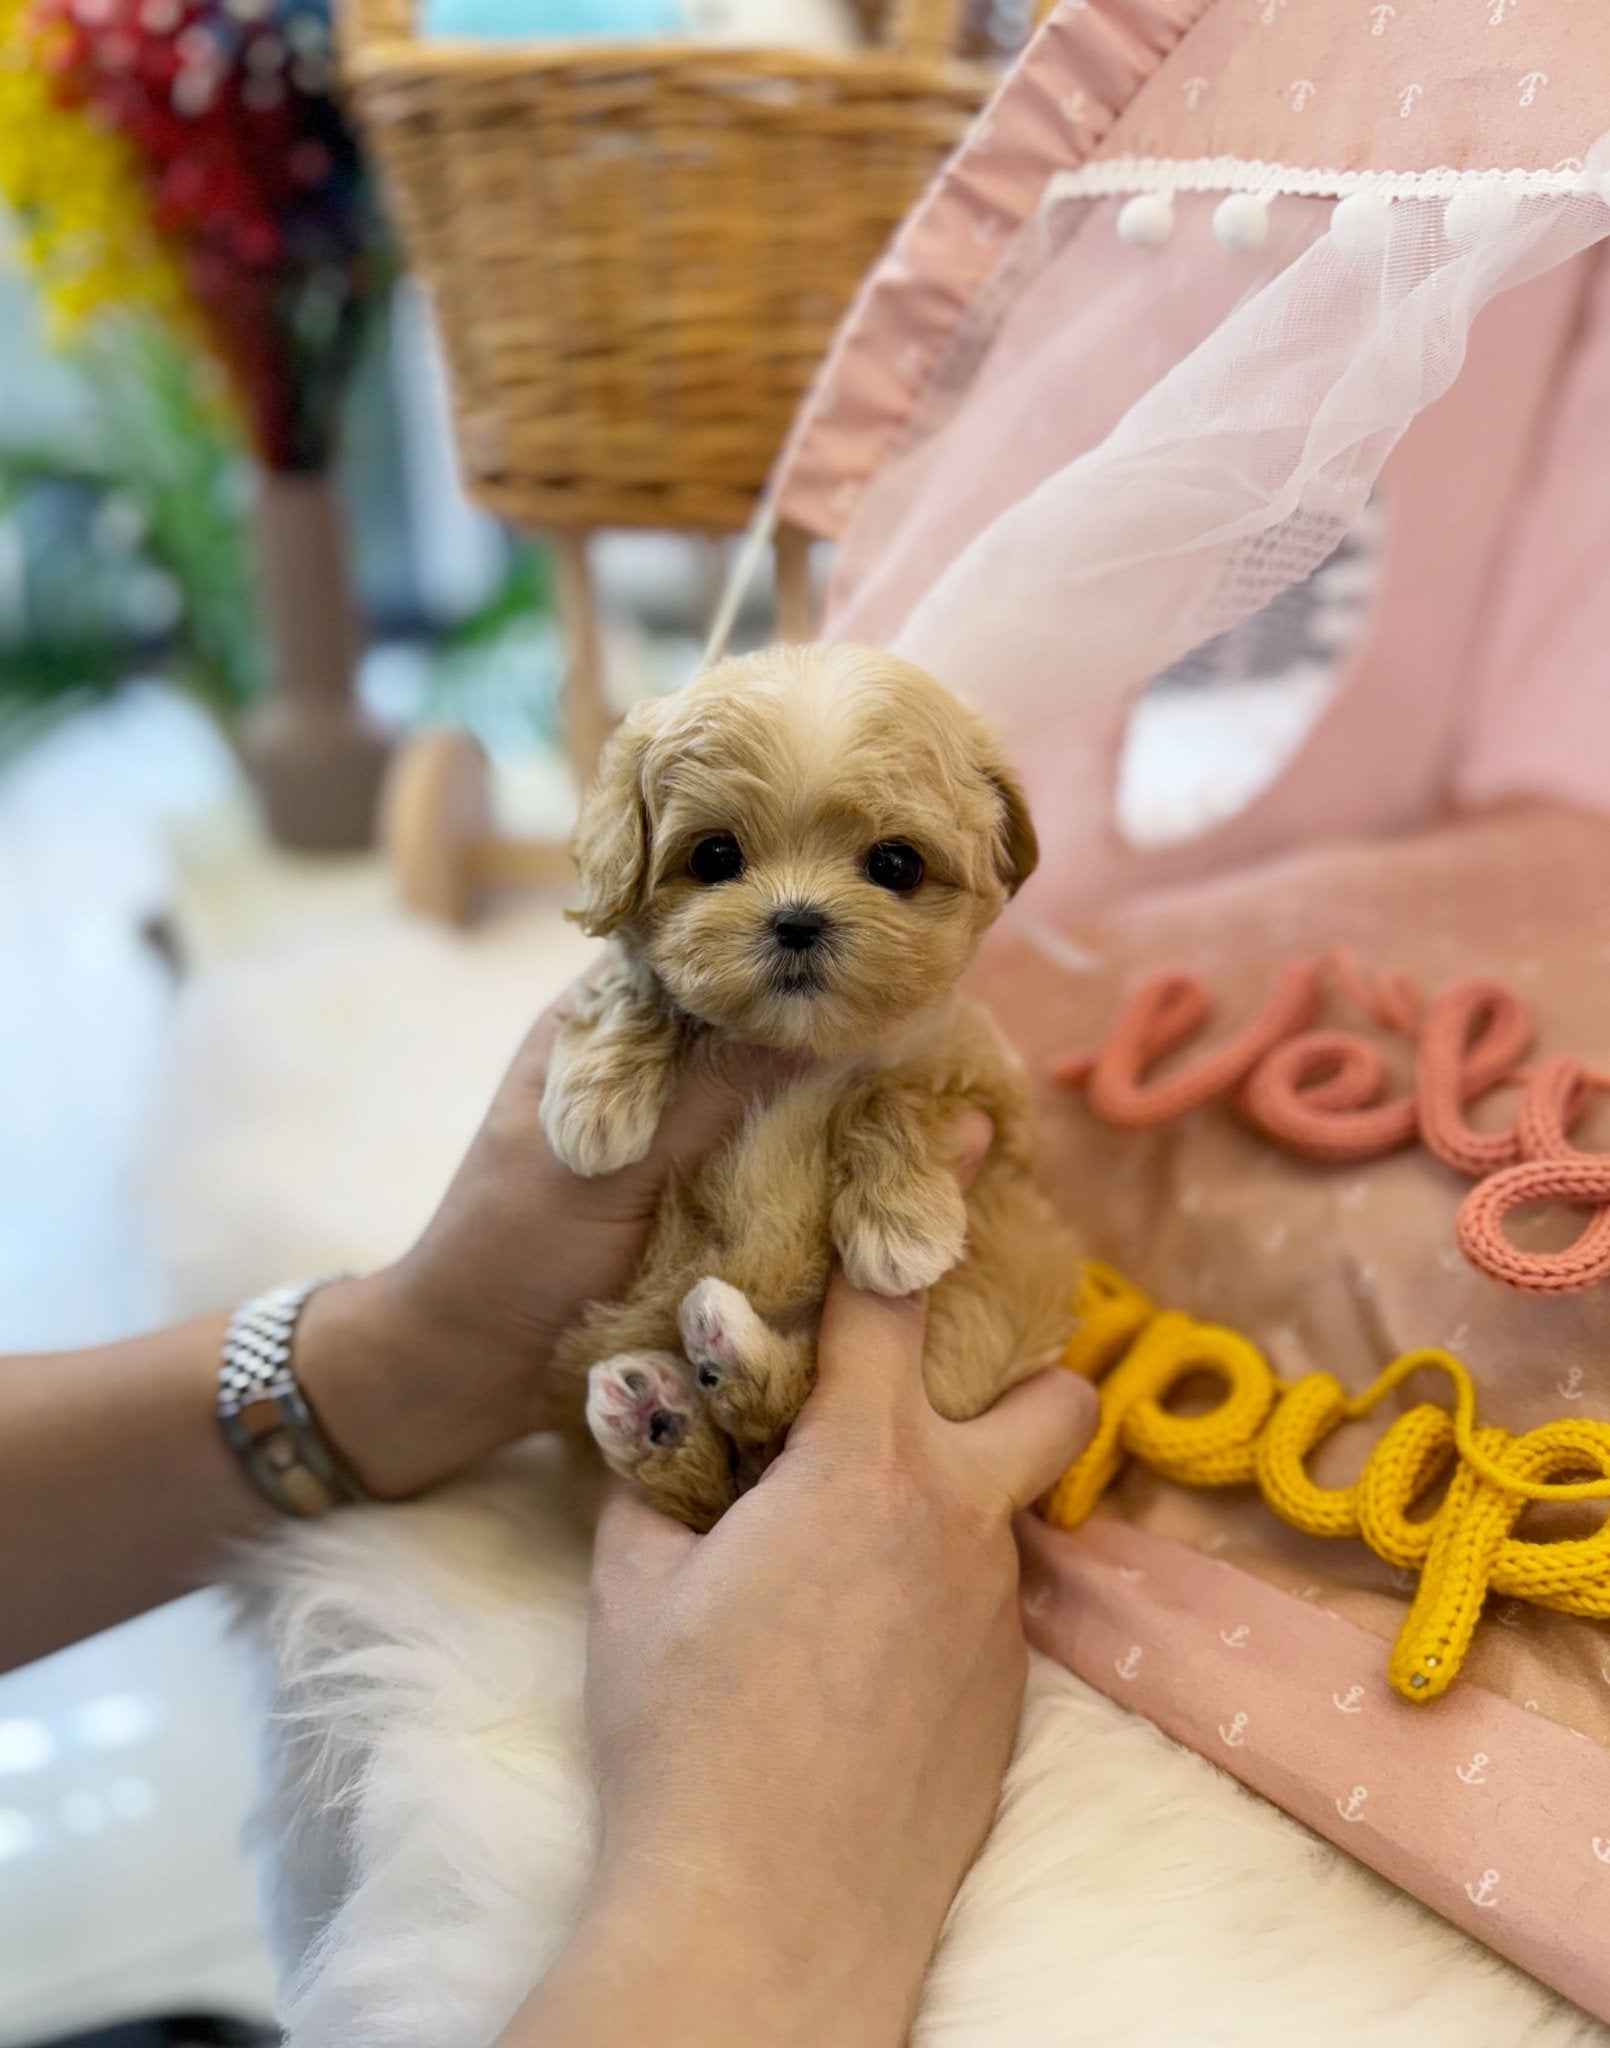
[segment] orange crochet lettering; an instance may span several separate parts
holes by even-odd
[[[1403,976],[1366,982],[1340,952],[1283,966],[1258,1010],[1220,1045],[1160,1077],[1152,1070],[1198,1037],[1211,1015],[1212,999],[1198,979],[1177,970],[1157,975],[1138,988],[1097,1049],[1059,1061],[1051,1078],[1084,1089],[1092,1113],[1118,1128],[1150,1129],[1216,1100],[1229,1100],[1247,1122],[1286,1149],[1329,1164],[1375,1158],[1417,1140],[1450,1168],[1479,1181],[1458,1212],[1457,1243],[1472,1264],[1508,1286],[1547,1293],[1577,1292],[1610,1278],[1610,1155],[1580,1151],[1568,1138],[1594,1089],[1610,1086],[1572,1055],[1558,1055],[1525,1069],[1534,1034],[1530,1012],[1514,992],[1486,977],[1460,982],[1425,1006]],[[1415,1072],[1409,1092],[1391,1096],[1388,1064],[1380,1048],[1358,1032],[1318,1026],[1327,982],[1331,977],[1367,1019],[1414,1042]],[[1520,1251],[1508,1237],[1503,1223],[1516,1209],[1539,1202],[1563,1202],[1593,1211],[1572,1246],[1550,1253]],[[1469,1105],[1505,1083],[1521,1088],[1515,1118],[1501,1131],[1478,1131],[1468,1120]]]

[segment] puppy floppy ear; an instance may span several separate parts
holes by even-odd
[[[571,846],[582,889],[581,908],[566,914],[592,936],[607,936],[642,905],[647,877],[651,835],[645,781],[648,746],[659,706],[646,702],[631,709],[604,746],[595,778],[583,798]]]
[[[997,852],[997,869],[1010,898],[1036,869],[1039,857],[1039,844],[1025,795],[1015,775],[997,758],[988,764],[986,773],[1000,800],[1001,814]]]

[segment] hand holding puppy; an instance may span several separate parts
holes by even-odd
[[[1028,1380],[973,1422],[945,1422],[922,1393],[923,1302],[860,1295],[835,1277],[824,1308],[818,1382],[778,1460],[708,1536],[699,1539],[620,1490],[601,1526],[589,1649],[588,1713],[604,1823],[601,1870],[587,1917],[554,1972],[504,2037],[502,2047],[590,2048],[632,2039],[696,2048],[893,2048],[906,2040],[923,1975],[949,1904],[991,1821],[1017,1724],[1025,1669],[1011,1521],[1084,1447],[1095,1410],[1090,1388],[1059,1370]]]
[[[588,993],[585,980],[553,1002],[528,1032],[443,1200],[415,1246],[392,1266],[320,1289],[307,1306],[298,1335],[298,1373],[322,1422],[368,1492],[382,1498],[405,1497],[552,1421],[551,1359],[557,1341],[592,1301],[619,1293],[637,1270],[668,1175],[691,1170],[791,1069],[790,1060],[710,1034],[683,1063],[650,1151],[633,1167],[605,1179],[580,1180],[556,1159],[546,1143],[538,1114],[556,1037]]]

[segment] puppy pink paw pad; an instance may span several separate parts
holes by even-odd
[[[755,1355],[764,1338],[764,1327],[742,1291],[711,1275],[697,1284],[683,1299],[678,1314],[679,1329],[687,1356],[698,1372],[700,1383],[708,1388],[718,1383],[722,1376],[742,1371]]]
[[[589,1373],[586,1413],[590,1431],[604,1448],[625,1451],[671,1448],[686,1436],[691,1418],[691,1399],[684,1369],[670,1354],[635,1352],[597,1363]]]

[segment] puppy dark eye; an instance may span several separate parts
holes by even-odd
[[[865,870],[867,877],[874,885],[892,892],[904,894],[915,890],[923,879],[925,870],[922,857],[913,847],[903,842],[891,840],[875,844],[866,857]]]
[[[707,837],[696,844],[689,858],[689,871],[697,881],[706,886],[712,886],[735,879],[743,872],[746,864],[742,850],[736,838],[725,833]]]

